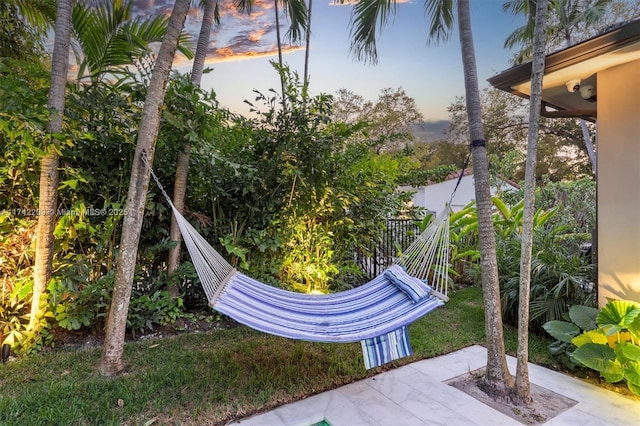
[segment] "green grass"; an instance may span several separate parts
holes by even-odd
[[[242,326],[204,333],[189,333],[157,340],[128,343],[125,348],[126,372],[115,378],[101,378],[96,369],[101,354],[99,349],[59,350],[32,356],[0,366],[0,425],[94,425],[108,425],[179,424],[183,425],[220,424],[370,376],[381,371],[421,359],[445,354],[471,345],[484,343],[484,321],[481,291],[475,287],[454,292],[446,306],[431,313],[409,327],[415,355],[368,372],[364,368],[359,344],[325,344],[295,341],[259,333]],[[552,361],[546,350],[547,341],[531,335],[531,362],[547,364]],[[507,328],[505,332],[506,347],[513,353],[517,342],[515,329]]]

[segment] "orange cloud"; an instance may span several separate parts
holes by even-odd
[[[226,47],[219,48],[215,50],[215,55],[224,58],[235,56],[235,54],[232,48],[228,46]]]
[[[358,3],[358,0],[332,0],[327,4],[330,6],[350,6],[355,4]],[[395,3],[397,4],[410,3],[414,0],[396,0]]]
[[[277,48],[260,51],[254,50],[230,54],[230,52],[233,52],[232,49],[225,47],[216,50],[216,56],[207,58],[207,63],[232,62],[259,58],[272,57],[277,56]],[[285,54],[305,49],[304,46],[292,46],[290,47],[282,47],[282,53]]]
[[[249,33],[247,36],[248,41],[253,42],[259,42],[266,33],[266,29],[259,29]]]

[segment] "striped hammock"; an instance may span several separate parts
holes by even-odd
[[[241,323],[260,331],[288,338],[320,342],[361,342],[366,369],[372,368],[413,353],[405,326],[441,306],[448,300],[446,293],[448,277],[448,210],[436,218],[429,226],[396,261],[394,265],[369,282],[353,289],[333,294],[313,295],[282,290],[261,282],[235,270],[196,230],[175,207],[150,168],[153,177],[171,206],[184,241],[211,307]],[[428,277],[431,285],[424,284]]]

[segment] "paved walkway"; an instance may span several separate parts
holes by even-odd
[[[439,357],[416,362],[339,388],[316,395],[234,423],[246,426],[309,426],[324,420],[335,426],[360,426],[379,425],[383,426],[428,425],[464,426],[471,425],[522,425],[515,420],[495,410],[443,382],[486,365],[486,348],[476,345]],[[578,402],[574,405],[545,424],[552,426],[632,426],[640,425],[640,403],[628,397],[606,390],[571,377],[530,363],[530,381]],[[516,359],[508,356],[509,369],[515,371]]]

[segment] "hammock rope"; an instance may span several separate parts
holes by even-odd
[[[407,325],[447,302],[449,225],[449,209],[447,208],[430,223],[425,230],[395,262],[393,266],[367,283],[347,291],[323,295],[313,295],[283,290],[258,281],[238,271],[218,253],[175,207],[149,163],[144,153],[141,158],[173,212],[184,242],[211,307],[243,324],[260,331],[288,338],[322,342],[361,342],[365,367],[371,368],[411,354]]]

